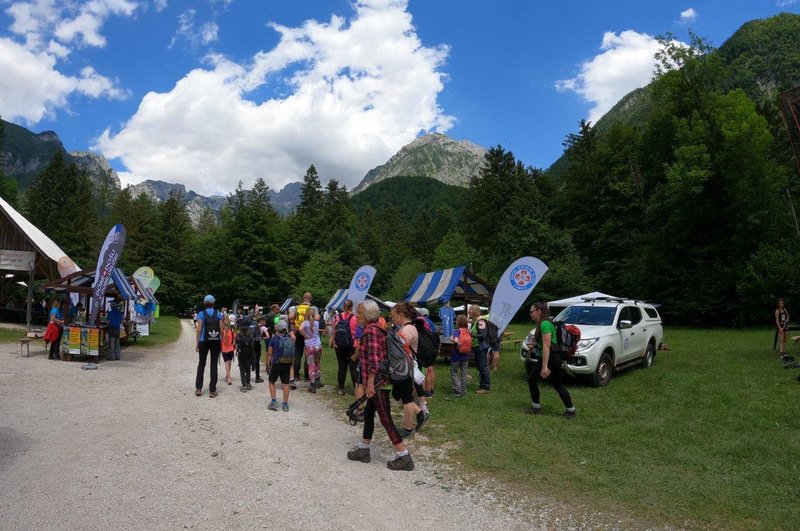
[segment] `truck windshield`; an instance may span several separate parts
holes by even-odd
[[[616,312],[616,307],[601,307],[578,305],[574,305],[565,309],[557,316],[555,320],[571,324],[579,325],[602,326],[607,326],[612,325]]]

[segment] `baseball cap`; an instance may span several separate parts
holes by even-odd
[[[240,329],[243,328],[247,328],[251,326],[252,322],[249,317],[246,316],[239,320],[238,326]]]
[[[213,303],[215,303],[215,299],[213,295],[209,294],[204,297],[204,303],[208,302]]]
[[[236,317],[233,313],[228,316],[229,322],[231,325],[235,325],[236,321]]]
[[[286,320],[282,319],[278,321],[278,322],[275,326],[276,329],[282,331],[286,331],[288,328],[288,324]]]
[[[418,308],[418,313],[421,315],[425,316],[429,316],[429,312],[427,308]]]

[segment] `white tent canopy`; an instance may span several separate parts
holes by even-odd
[[[614,299],[619,297],[617,297],[600,292],[596,291],[588,293],[564,299],[548,302],[548,307],[562,307],[564,308],[574,304],[584,302],[583,298],[609,298]]]

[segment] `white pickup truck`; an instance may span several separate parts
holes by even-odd
[[[576,354],[564,363],[565,372],[575,376],[588,376],[594,386],[604,386],[609,383],[614,371],[635,365],[647,368],[651,366],[655,358],[657,346],[663,342],[663,328],[661,318],[656,308],[651,304],[630,300],[606,298],[588,299],[581,303],[572,305],[561,312],[554,320],[575,325],[581,330],[581,337]],[[522,345],[521,356],[524,360],[528,360],[530,354],[529,347],[534,330],[532,330]]]

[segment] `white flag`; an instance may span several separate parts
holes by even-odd
[[[364,265],[356,271],[352,279],[348,292],[348,298],[353,302],[354,310],[358,303],[363,302],[367,294],[376,273],[376,269],[373,267],[368,265]]]
[[[548,270],[547,266],[538,258],[528,256],[519,259],[512,263],[502,275],[495,290],[490,309],[489,319],[497,326],[499,331],[503,331],[536,285]]]

